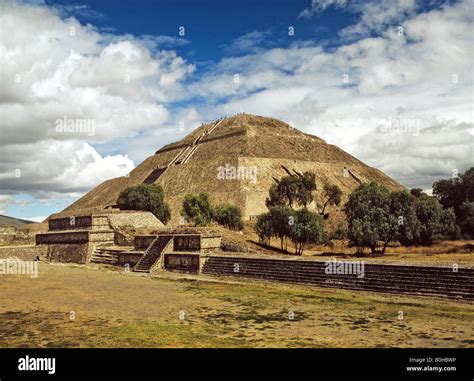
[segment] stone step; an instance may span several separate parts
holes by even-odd
[[[459,269],[456,273],[450,268],[429,268],[418,271],[420,267],[413,267],[393,265],[374,265],[365,263],[365,273],[375,273],[379,270],[383,271],[383,273],[406,274],[408,269],[412,275],[431,275],[457,278],[463,278],[474,279],[474,271],[470,269]],[[295,268],[299,271],[325,271],[325,264],[320,262],[314,264],[312,263],[308,265],[307,262],[299,263],[295,261],[288,264],[288,261],[282,261],[285,263],[276,263],[272,260],[253,260],[249,261],[248,258],[236,258],[231,260],[218,258],[220,259],[215,263],[226,264],[234,266],[236,264],[250,266],[259,266],[266,269],[271,268],[284,269],[288,272]],[[206,263],[213,263],[214,258],[210,258]]]
[[[248,276],[256,278],[295,282],[298,283],[322,283],[345,284],[364,287],[374,285],[385,287],[394,287],[398,289],[410,289],[414,290],[423,289],[446,292],[455,291],[460,291],[473,293],[472,287],[463,286],[449,285],[440,285],[429,282],[408,282],[404,280],[387,280],[387,281],[372,279],[362,280],[355,278],[343,278],[325,277],[321,276],[317,277],[304,277],[296,275],[290,276],[283,276],[265,272],[256,273],[244,272],[234,273],[219,271],[212,271],[206,270],[202,273],[219,275],[240,276]]]
[[[365,271],[363,279],[368,279],[377,278],[389,280],[392,279],[411,280],[415,279],[428,280],[435,283],[464,284],[474,287],[474,279],[467,277],[457,277],[459,278],[440,276],[427,276],[419,277],[404,273],[406,274],[393,273],[389,271],[384,272],[382,271]],[[290,276],[297,274],[303,276],[321,276],[326,277],[330,276],[335,277],[342,277],[344,278],[348,276],[347,274],[327,274],[322,270],[317,271],[292,269],[282,269],[260,266],[253,266],[246,264],[239,264],[239,270],[241,271],[262,272],[260,271],[269,272],[273,271],[279,274],[284,274]],[[209,268],[220,269],[225,272],[235,272],[235,265],[210,264],[206,263],[204,268]]]
[[[95,263],[114,265],[118,262],[118,258],[115,250],[111,249],[112,245],[105,245],[107,246],[102,246],[96,247],[92,255],[91,254],[90,262]]]
[[[287,268],[284,269],[272,266],[257,265],[245,262],[235,262],[223,264],[216,264],[207,262],[205,265],[206,268],[214,267],[215,268],[221,268],[225,271],[229,271],[233,272],[236,264],[239,264],[239,269],[247,269],[250,271],[269,271],[273,270],[279,273],[283,271],[287,274],[292,274],[296,273],[302,275],[306,274],[311,275],[336,276],[345,276],[347,275],[335,274],[326,274],[323,268],[314,269],[296,268],[289,269]],[[456,275],[457,273],[451,274],[437,274],[423,275],[421,279],[428,279],[438,283],[448,282],[458,284],[466,284],[474,287],[474,278],[467,275]],[[381,270],[376,270],[369,268],[365,268],[365,279],[377,277],[388,278],[406,279],[408,280],[413,279],[418,276],[403,272],[394,272],[389,268]]]
[[[111,264],[113,265],[117,263],[117,259],[115,258],[107,259],[109,258],[97,257],[96,257],[92,256],[90,262],[97,263]]]
[[[303,283],[326,287],[335,287],[360,290],[428,295],[428,294],[448,296],[474,300],[474,284],[471,269],[461,269],[456,273],[449,268],[424,268],[405,266],[375,265],[365,264],[365,278],[359,278],[355,275],[326,274],[324,263],[315,262],[245,258],[229,257],[210,257],[204,265],[202,273],[211,275],[241,277],[292,283]],[[235,263],[239,263],[239,273],[234,272]]]
[[[319,266],[324,265],[327,261],[319,260],[310,260],[298,259],[302,257],[297,257],[294,259],[274,259],[276,258],[262,256],[258,258],[257,257],[237,256],[225,256],[213,255],[208,257],[209,260],[216,260],[220,262],[235,261],[242,261],[256,263],[262,263],[270,265],[275,264],[298,264],[298,266]],[[452,267],[428,266],[400,265],[398,264],[383,264],[364,261],[365,265],[377,268],[385,268],[389,266],[398,269],[424,271],[452,271]],[[360,262],[356,260],[350,260],[338,259],[339,262]],[[474,269],[461,267],[460,270],[469,271],[474,272]]]
[[[429,280],[435,282],[444,282],[459,283],[474,286],[472,279],[464,277],[456,279],[454,278],[447,278],[440,276],[436,277],[432,276],[419,277],[408,274],[399,274],[387,272],[369,272],[365,271],[363,279],[374,278],[389,279],[393,278],[400,279],[408,279],[406,280],[416,279]],[[240,265],[238,270],[243,271],[259,272],[262,271],[269,272],[273,272],[290,276],[297,274],[304,276],[322,276],[326,277],[330,276],[337,277],[346,277],[353,274],[327,274],[323,271],[300,271],[292,269],[291,271],[284,269],[276,269],[261,267],[253,267],[244,265]],[[228,265],[210,265],[206,264],[205,267],[208,268],[220,269],[227,272],[235,272],[235,267]]]
[[[251,274],[239,274],[220,273],[204,272],[205,274],[223,276],[245,277],[254,279],[301,284],[308,284],[320,287],[338,288],[370,291],[396,293],[405,293],[417,295],[431,295],[454,296],[459,296],[465,299],[474,300],[474,294],[469,290],[458,289],[454,290],[446,289],[440,290],[431,288],[422,288],[418,287],[414,288],[404,288],[394,284],[389,285],[367,284],[347,283],[328,280],[322,280],[318,282],[304,280],[293,278],[274,278],[259,276],[254,276]]]
[[[134,267],[134,271],[139,272],[149,272],[153,266],[158,260],[160,257],[162,252],[168,244],[172,238],[171,236],[157,236],[150,245],[148,249],[146,250],[145,254],[138,262]]]
[[[122,249],[113,249],[101,248],[97,248],[97,250],[101,250],[105,251],[121,253],[122,252],[126,252],[133,251],[134,249],[133,247],[127,248],[129,247]]]
[[[142,269],[134,268],[134,270],[132,271],[136,272],[149,273],[150,270],[148,269]]]

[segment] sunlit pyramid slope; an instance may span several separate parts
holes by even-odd
[[[321,198],[321,191],[324,183],[339,185],[344,194],[344,198],[361,183],[372,181],[382,184],[391,189],[402,189],[402,186],[377,169],[368,166],[336,146],[328,144],[322,139],[302,132],[281,121],[272,118],[242,114],[200,126],[180,141],[164,146],[138,166],[128,176],[108,180],[99,185],[64,210],[59,215],[73,215],[114,208],[119,194],[126,187],[143,183],[154,183],[162,186],[167,200],[172,210],[171,225],[178,224],[183,197],[188,193],[207,192],[214,204],[225,203],[232,203],[240,207],[245,220],[249,220],[266,211],[265,200],[270,186],[283,176],[290,174],[296,176],[306,171],[313,171],[316,175],[318,190],[315,195],[316,201]]]

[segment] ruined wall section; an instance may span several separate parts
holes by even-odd
[[[139,228],[144,227],[157,228],[164,227],[164,224],[155,216],[151,212],[129,211],[123,211],[119,213],[112,213],[108,215],[109,220],[111,228],[118,228],[122,226],[131,226]]]
[[[92,252],[93,251],[93,247],[87,243],[80,244],[68,243],[62,244],[52,244],[47,246],[43,248],[44,253],[46,257],[49,261],[57,262],[70,263],[77,263],[82,264],[86,263],[87,259]]]

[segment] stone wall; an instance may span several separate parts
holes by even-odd
[[[221,244],[222,238],[223,237],[215,235],[217,236],[202,236],[201,239],[201,252],[207,253],[210,252],[214,251],[221,250]]]
[[[109,218],[107,214],[103,215],[102,214],[100,215],[92,215],[92,228],[93,230],[97,230],[110,229]]]
[[[196,274],[199,272],[200,262],[199,254],[164,254],[164,268],[168,271],[173,271],[185,273],[191,273]]]
[[[17,230],[14,226],[0,226],[0,235],[3,234],[16,234]]]
[[[143,253],[131,253],[125,252],[127,253],[118,253],[116,254],[118,259],[117,264],[117,265],[121,266],[125,266],[128,263],[130,266],[130,268],[133,268],[138,262],[143,255]]]
[[[123,211],[116,213],[110,213],[108,216],[110,223],[111,227],[127,226],[140,227],[155,227],[157,228],[164,227],[163,223],[150,212],[140,211]]]
[[[201,251],[201,235],[175,235],[173,238],[173,249],[175,252],[192,251]]]
[[[46,254],[46,258],[51,261],[55,262],[74,263],[78,263],[85,264],[89,255],[93,249],[93,245],[90,245],[86,243],[80,244],[69,244],[51,244],[47,246]]]
[[[49,244],[78,244],[85,243],[89,242],[89,231],[80,231],[76,232],[72,232],[50,233],[44,233],[36,234],[36,245]]]
[[[281,282],[309,284],[317,286],[382,292],[435,295],[441,295],[469,300],[474,300],[474,269],[468,268],[460,268],[455,273],[451,267],[415,266],[363,263],[351,260],[339,262],[336,269],[336,262],[330,259],[325,261],[296,258],[280,259],[264,257],[253,257],[222,255],[213,255],[211,256],[201,256],[201,273],[211,275],[253,278]]]
[[[0,244],[8,243],[12,243],[15,239],[16,238],[16,234],[0,234]]]
[[[115,232],[114,243],[119,246],[133,246],[134,244],[134,236],[128,234],[124,232],[117,229]]]
[[[8,247],[0,247],[0,258],[6,258],[15,257],[19,259],[24,261],[28,261],[36,259],[36,257],[40,255],[40,251],[38,247],[34,246],[29,246],[25,247],[19,246],[10,246]]]
[[[170,249],[175,252],[194,251],[200,251],[204,253],[215,251],[221,249],[221,236],[215,235],[185,234],[180,234],[166,233],[169,234],[173,234],[173,244]],[[156,235],[143,235],[134,237],[134,246],[136,250],[146,250],[156,237]]]
[[[58,230],[62,230],[83,229],[90,228],[92,225],[92,216],[71,216],[69,217],[60,218],[54,219],[50,219],[48,222],[48,227],[50,231]]]
[[[90,231],[89,234],[89,241],[92,242],[113,242],[114,240],[115,233],[111,230],[107,230],[105,231]]]
[[[16,237],[18,232],[16,228],[12,226],[0,226],[0,243],[8,242],[12,242],[15,238]]]
[[[135,236],[134,239],[134,246],[136,250],[145,250],[149,247],[152,242],[156,237],[156,235],[146,235],[142,236]]]

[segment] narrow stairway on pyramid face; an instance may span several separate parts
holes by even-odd
[[[151,184],[155,183],[158,179],[165,171],[169,166],[175,165],[184,164],[188,162],[191,157],[195,152],[199,146],[202,138],[206,136],[216,128],[223,120],[222,118],[216,122],[210,128],[195,139],[193,143],[185,147],[170,161],[166,167],[159,167],[154,169],[143,182],[145,184]]]
[[[178,154],[168,163],[167,167],[169,167],[174,164],[175,164],[177,160],[179,160],[184,153],[189,147],[190,146],[188,146],[179,151]]]
[[[152,184],[163,174],[167,167],[159,167],[155,169],[149,174],[149,176],[142,182],[145,184]]]
[[[224,119],[221,119],[214,123],[214,125],[205,132],[200,135],[194,142],[192,147],[190,151],[184,158],[182,162],[182,164],[183,164],[187,163],[194,153],[195,153],[199,146],[202,139],[203,138],[211,133]]]
[[[202,133],[191,143],[187,146],[182,149],[169,163],[167,166],[168,167],[173,165],[186,164],[196,151],[200,144],[202,139],[206,136],[210,134],[224,119],[220,119],[213,124],[208,130]]]

